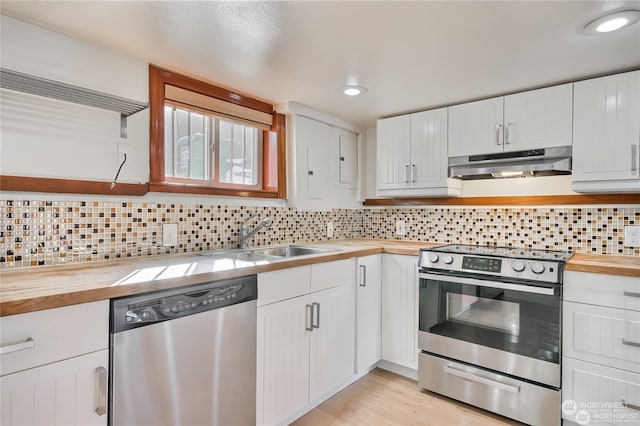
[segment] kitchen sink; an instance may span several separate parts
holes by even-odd
[[[199,255],[250,262],[256,262],[271,261],[286,258],[334,252],[339,250],[335,249],[316,247],[295,246],[292,245],[288,246],[271,247],[247,249],[237,249],[216,251],[200,252]]]
[[[327,253],[336,251],[338,250],[325,248],[313,247],[291,246],[285,246],[281,247],[276,247],[255,249],[251,249],[250,252],[252,253],[269,256],[284,257],[286,258],[300,256]]]

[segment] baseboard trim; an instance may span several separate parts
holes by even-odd
[[[417,369],[414,369],[384,360],[380,360],[377,364],[377,367],[408,378],[417,381],[418,377],[418,373]]]

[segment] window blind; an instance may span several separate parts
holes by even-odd
[[[228,102],[188,90],[165,84],[165,99],[179,106],[183,106],[189,108],[202,110],[206,113],[213,113],[218,116],[253,126],[265,130],[270,130],[273,123],[273,115],[260,111]]]

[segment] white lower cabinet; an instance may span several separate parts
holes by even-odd
[[[3,426],[20,425],[107,425],[107,417],[109,350],[108,324],[109,302],[105,300],[95,302],[8,316],[0,318],[1,373],[0,382],[0,422]]]
[[[567,423],[627,425],[640,423],[640,310],[637,302],[640,297],[640,278],[567,271],[564,274],[562,383],[562,399],[575,401],[574,410],[563,405],[563,418]]]
[[[0,425],[107,425],[106,407],[107,399],[107,368],[109,364],[109,351],[105,349],[100,351],[0,377],[1,402],[0,409]]]
[[[310,324],[307,306],[310,302],[310,297],[306,295],[257,308],[257,321],[257,424],[280,424],[292,414],[301,410],[309,404],[309,346],[311,332],[306,331]]]
[[[355,325],[355,259],[351,259],[266,273],[258,275],[259,296],[257,322],[257,424],[285,424],[301,414],[312,404],[339,390],[354,375]],[[310,293],[310,289],[319,286],[324,289]],[[273,291],[278,293],[278,298],[275,302]],[[272,283],[289,283],[286,285],[277,285]],[[260,299],[270,301],[264,305]],[[302,289],[305,294],[299,295]]]
[[[358,374],[366,372],[381,359],[381,262],[382,255],[377,254],[358,258],[357,263],[356,312],[356,339],[357,343],[356,350],[357,354],[356,369]]]
[[[381,334],[381,359],[401,366],[416,370],[418,365],[418,348],[417,341],[418,319],[418,283],[417,256],[383,254],[382,259],[382,286],[381,319],[382,323]]]
[[[563,418],[571,422],[582,421],[589,420],[588,424],[602,424],[621,425],[640,424],[640,374],[638,370],[631,372],[565,357],[563,361],[562,395],[563,401],[572,400],[576,403],[575,407],[578,411],[574,414],[570,414],[566,408],[563,411]]]
[[[311,301],[315,306],[314,330],[311,334],[310,345],[310,373],[309,398],[311,402],[328,395],[332,391],[347,381],[354,371],[355,328],[354,323],[355,305],[353,284],[321,291],[310,295]]]

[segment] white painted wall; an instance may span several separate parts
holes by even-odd
[[[120,116],[116,113],[2,89],[0,135],[0,173],[7,175],[84,179],[109,181],[113,179],[119,165],[117,147],[118,143],[124,142],[130,145],[131,154],[122,170],[119,180],[123,182],[147,182],[149,174],[149,116],[147,110],[130,117],[128,121],[128,139],[120,139]],[[1,15],[0,61],[1,67],[140,101],[148,102],[148,67],[146,63],[102,49],[98,47]]]

